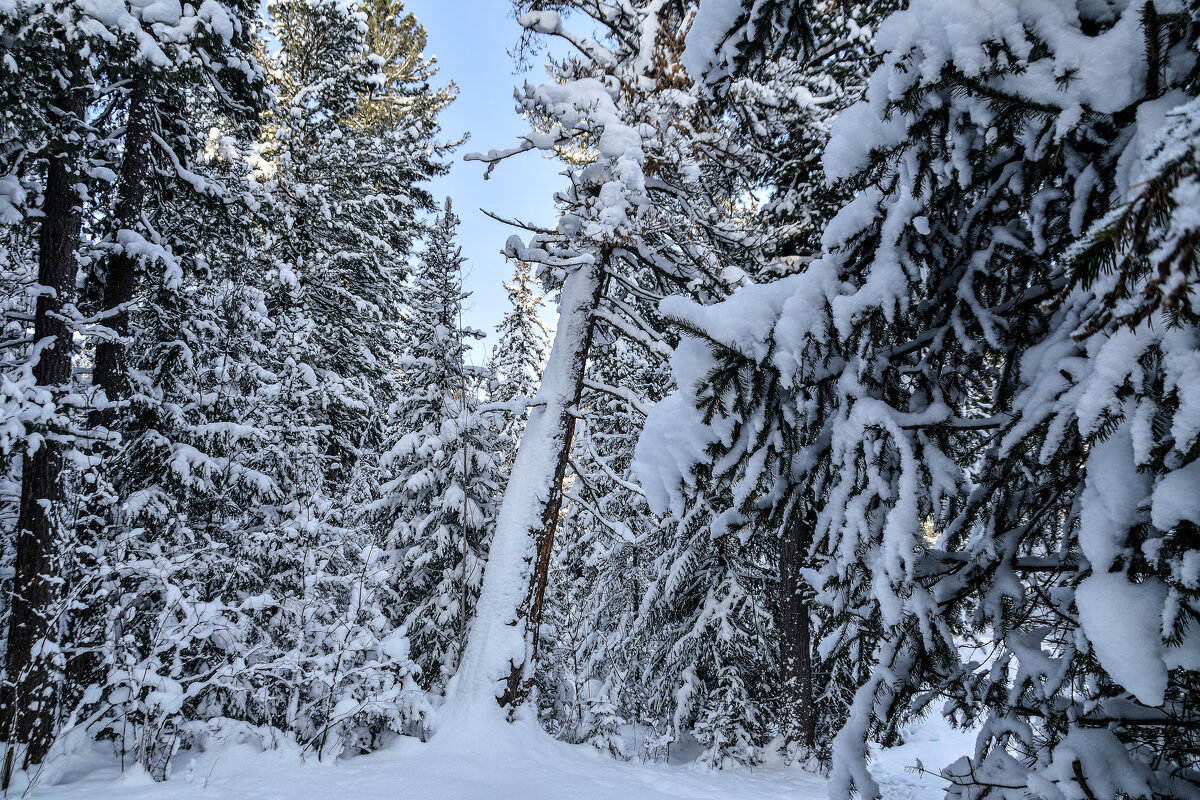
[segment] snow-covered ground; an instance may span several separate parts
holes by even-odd
[[[332,763],[302,762],[294,751],[283,749],[261,752],[257,745],[229,743],[205,753],[181,753],[172,765],[172,777],[166,783],[154,784],[144,772],[120,772],[116,764],[100,758],[79,761],[54,785],[36,785],[27,796],[44,800],[86,799],[91,800],[368,800],[412,797],[427,800],[550,800],[664,800],[668,798],[702,800],[818,800],[826,797],[824,780],[797,767],[770,767],[734,772],[706,772],[675,765],[618,762],[588,746],[573,746],[556,741],[526,722],[513,725],[471,725],[444,732],[426,743],[407,738],[378,753]],[[945,764],[969,749],[968,738],[935,720],[916,730],[906,746],[879,754],[873,767],[888,800],[921,800],[940,796],[941,783],[934,778],[905,771],[919,759],[930,768]]]

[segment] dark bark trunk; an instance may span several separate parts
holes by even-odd
[[[129,306],[135,295],[138,267],[137,259],[121,251],[106,259],[103,265],[102,308],[107,312],[117,311],[105,319],[105,324],[117,338],[98,342],[96,346],[92,379],[94,387],[103,390],[107,403],[93,409],[89,417],[90,427],[112,431],[117,425],[116,403],[128,394],[124,338],[129,332]],[[153,106],[146,77],[135,73],[133,87],[130,94],[122,163],[118,174],[117,195],[113,216],[113,231],[136,230],[143,212],[151,165],[150,159]],[[116,500],[107,481],[99,479],[105,474],[112,455],[107,439],[100,437],[93,444],[93,455],[99,460],[97,480],[86,483],[75,533],[81,543],[96,544],[107,536],[107,530],[113,520]],[[69,651],[66,667],[67,685],[77,689],[91,685],[101,670],[102,660],[96,648],[80,647]],[[68,616],[65,635],[70,643],[78,643],[92,632],[95,615],[90,608],[79,608]],[[78,578],[94,574],[95,564],[89,553],[91,548],[81,547],[71,575]]]
[[[807,514],[788,528],[781,542],[779,558],[780,584],[780,616],[779,620],[781,660],[787,715],[794,725],[794,733],[811,751],[815,746],[816,715],[814,701],[813,672],[811,638],[811,622],[808,605],[804,598],[800,573],[812,537],[813,521],[811,515]]]
[[[64,498],[63,454],[58,443],[47,440],[24,460],[6,660],[6,680],[0,694],[0,720],[9,743],[0,783],[7,789],[14,766],[15,746],[24,746],[23,767],[42,762],[52,740],[55,717],[54,668],[48,657],[37,653],[39,643],[53,636],[53,612],[58,593],[54,560],[59,548],[53,516],[60,512]],[[44,287],[35,307],[34,341],[52,343],[42,349],[33,373],[39,387],[58,387],[68,383],[71,370],[72,333],[63,316],[63,308],[74,300],[82,215],[81,203],[75,187],[82,180],[71,144],[50,155],[39,236],[39,283]],[[72,131],[85,112],[82,92],[68,88],[58,102],[60,131]]]
[[[548,579],[548,575],[555,535],[563,504],[563,485],[566,475],[576,423],[575,413],[582,394],[587,362],[595,331],[595,311],[603,293],[605,282],[603,273],[608,263],[608,255],[604,252],[598,264],[589,268],[600,271],[591,299],[591,312],[584,330],[581,344],[571,365],[573,384],[572,402],[563,406],[560,417],[555,422],[557,428],[562,431],[561,437],[555,437],[561,444],[556,455],[555,469],[548,496],[541,515],[541,528],[538,534],[535,563],[526,604],[525,622],[530,639],[529,664],[513,664],[505,691],[499,698],[500,705],[511,709],[519,706],[528,695],[532,679],[532,664],[536,661],[539,647],[540,621]],[[529,673],[530,679],[522,680],[522,673]]]
[[[567,412],[565,423],[565,431],[562,448],[558,453],[551,493],[542,515],[543,528],[537,546],[537,561],[533,579],[528,624],[532,634],[532,659],[536,661],[539,643],[540,619],[546,590],[548,586],[548,573],[556,531],[561,513],[563,500],[563,487],[577,420],[574,413]],[[580,366],[574,390],[575,399],[571,411],[576,409],[580,400],[586,371],[586,363],[594,335],[595,321],[593,316],[587,327],[580,355]],[[594,296],[597,303],[602,290],[603,282],[601,281]]]
[[[1161,93],[1162,59],[1162,41],[1159,15],[1153,2],[1146,2],[1143,8],[1142,21],[1144,32],[1147,61],[1146,96],[1151,99],[1159,97]]]
[[[128,306],[133,299],[136,287],[138,263],[136,258],[121,250],[106,262],[103,304],[104,311],[115,312],[105,322],[117,338],[98,343],[96,348],[93,384],[104,391],[109,403],[117,402],[127,394],[124,336],[129,332]],[[131,92],[127,128],[124,143],[124,157],[118,180],[118,195],[114,210],[114,231],[135,230],[143,211],[150,167],[152,102],[146,78],[138,77]],[[92,425],[110,427],[114,419],[114,409],[110,405],[94,414]]]

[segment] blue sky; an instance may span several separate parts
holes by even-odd
[[[511,4],[506,0],[405,0],[406,10],[413,12],[428,32],[427,53],[437,57],[441,84],[453,80],[458,86],[459,97],[440,117],[445,138],[455,138],[467,132],[471,139],[454,153],[451,174],[435,181],[431,188],[439,199],[451,196],[456,214],[461,218],[460,243],[468,261],[465,285],[473,293],[466,314],[467,323],[488,333],[490,339],[475,346],[472,360],[480,363],[495,341],[492,329],[509,307],[502,284],[510,275],[510,266],[501,253],[506,239],[516,231],[483,215],[481,207],[506,218],[517,217],[530,222],[550,225],[554,218],[553,192],[562,187],[561,165],[533,151],[499,164],[488,181],[483,180],[484,167],[477,162],[463,162],[464,154],[512,146],[528,126],[514,108],[513,89],[527,80],[541,83],[546,77],[540,59],[527,74],[514,74],[514,62],[507,52],[519,41],[520,29],[510,14]]]

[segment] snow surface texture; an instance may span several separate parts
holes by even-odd
[[[113,760],[92,755],[76,762],[56,786],[37,786],[28,796],[46,800],[87,797],[91,800],[220,800],[240,798],[259,800],[300,800],[334,798],[361,800],[403,797],[435,798],[439,800],[485,800],[570,798],[577,800],[665,800],[672,797],[693,800],[811,800],[825,797],[825,780],[795,767],[768,766],[754,771],[699,771],[681,766],[617,761],[587,745],[568,745],[553,739],[527,720],[510,725],[497,720],[469,730],[442,734],[425,744],[407,737],[385,751],[348,760],[300,764],[294,752],[286,746],[263,753],[257,744],[231,742],[203,753],[180,753],[174,760],[168,782],[154,784],[143,771],[128,771],[122,776]],[[906,770],[920,762],[941,765],[969,749],[969,738],[949,730],[938,719],[914,731],[909,744],[880,754],[874,769],[883,787],[885,800],[916,800],[940,795],[941,780]]]

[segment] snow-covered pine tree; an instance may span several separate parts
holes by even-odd
[[[200,540],[220,542],[203,523],[204,508],[228,493],[216,529],[221,527],[228,506],[254,507],[265,491],[260,477],[227,463],[219,476],[208,472],[256,435],[229,431],[242,414],[244,363],[263,326],[264,311],[253,288],[243,291],[252,210],[259,202],[248,184],[250,171],[242,156],[229,154],[231,134],[245,145],[267,100],[254,54],[257,43],[257,6],[245,3],[216,4],[197,10],[168,3],[134,7],[116,22],[124,37],[108,70],[114,85],[104,112],[115,119],[115,182],[97,197],[95,256],[87,266],[84,297],[95,318],[90,425],[96,433],[90,468],[82,477],[73,543],[79,555],[70,579],[90,602],[77,602],[71,623],[71,670],[62,697],[74,714],[91,716],[95,731],[111,732],[114,717],[123,719],[114,741],[160,780],[176,738],[161,732],[179,722],[177,703],[161,682],[190,675],[196,664],[157,669],[207,636],[201,628],[192,643],[171,639],[168,618],[189,619],[188,605],[205,596],[186,572],[158,571]],[[205,136],[215,124],[229,133],[221,137]],[[211,646],[207,656],[192,651],[197,663],[214,657]],[[162,705],[147,709],[146,700],[157,695]],[[167,599],[182,588],[176,607]]]
[[[885,23],[876,39],[884,58],[861,102],[840,117],[825,156],[826,172],[860,191],[824,231],[825,254],[803,273],[736,298],[722,309],[674,308],[726,352],[715,355],[697,343],[681,348],[675,370],[701,381],[664,409],[680,422],[659,432],[690,430],[675,455],[703,463],[695,449],[748,428],[770,434],[744,450],[736,480],[774,504],[823,480],[813,554],[827,553],[821,597],[835,623],[822,648],[845,660],[874,652],[877,660],[835,742],[833,793],[878,795],[866,766],[866,740],[896,741],[907,721],[937,706],[957,722],[980,725],[976,751],[945,770],[953,796],[1176,796],[1195,791],[1194,760],[1195,607],[1178,577],[1194,555],[1190,539],[1197,513],[1176,503],[1181,486],[1194,486],[1195,429],[1186,422],[1186,368],[1197,356],[1188,316],[1151,318],[1161,297],[1153,273],[1178,281],[1170,246],[1146,254],[1138,243],[1186,240],[1190,225],[1169,211],[1177,200],[1147,198],[1187,173],[1188,125],[1177,123],[1158,136],[1164,117],[1193,94],[1196,18],[1183,4],[970,3],[930,1],[909,4]],[[731,371],[777,372],[779,391],[738,407],[723,402]],[[709,409],[679,420],[688,405]]]
[[[34,371],[60,385],[70,375],[72,335],[76,333],[97,344],[95,380],[105,383],[110,359],[98,357],[119,348],[123,316],[115,305],[86,321],[78,319],[73,301],[81,266],[94,276],[98,263],[124,260],[125,269],[115,269],[131,284],[136,261],[162,245],[136,228],[147,179],[166,185],[193,177],[187,170],[191,150],[197,149],[178,101],[157,117],[144,89],[148,83],[170,84],[169,92],[176,101],[188,92],[225,102],[227,112],[254,113],[254,85],[261,82],[250,53],[252,29],[243,23],[254,7],[212,3],[198,9],[169,2],[126,5],[122,3],[18,5],[5,8],[6,93],[11,101],[7,134],[21,134],[6,141],[5,158],[21,166],[18,174],[0,170],[18,182],[8,188],[22,191],[21,179],[32,179],[41,196],[39,257],[47,269],[51,259],[58,266],[38,279],[50,290],[37,314],[54,319],[56,345],[47,341]],[[21,693],[31,665],[28,651],[52,628],[74,629],[77,621],[54,617],[54,596],[75,593],[79,569],[71,561],[79,548],[60,540],[66,531],[50,532],[49,509],[66,510],[67,464],[86,464],[88,457],[64,459],[64,451],[85,427],[77,412],[57,417],[49,394],[41,400],[42,418],[56,433],[23,464],[27,500],[18,527],[14,596],[18,599],[8,618],[16,633],[8,641],[8,688]],[[34,705],[17,704],[33,717],[15,722],[19,734],[5,736],[16,747],[31,737],[24,763],[38,763],[47,751],[54,713],[73,700],[73,687],[60,685],[64,666],[72,683],[86,658],[60,647],[67,660],[50,672],[34,669],[47,699]],[[37,576],[57,573],[67,580],[48,589]],[[161,175],[152,173],[152,150],[165,157]],[[6,759],[3,782],[6,786],[14,763],[12,749]],[[64,555],[55,569],[47,559],[52,551]],[[79,394],[66,394],[78,408]],[[11,713],[11,697],[1,701]]]
[[[270,324],[263,290],[254,284],[255,230],[244,222],[250,206],[235,197],[187,194],[154,204],[155,234],[172,245],[142,265],[137,308],[128,316],[132,335],[122,354],[125,400],[115,421],[125,433],[119,449],[105,454],[105,470],[120,498],[113,539],[97,550],[90,594],[98,611],[78,645],[104,654],[98,674],[80,687],[92,734],[111,739],[124,757],[161,781],[174,749],[204,736],[204,719],[215,716],[261,722],[254,705],[254,670],[243,661],[256,650],[265,661],[269,651],[252,619],[274,565],[266,554],[280,489],[268,470],[275,439],[265,407],[277,386],[264,354]],[[235,151],[192,168],[212,188],[235,192],[249,188],[250,166]]]
[[[738,270],[707,272],[723,254],[725,263],[756,264],[751,239],[738,227],[739,153],[717,121],[696,110],[697,87],[678,64],[690,8],[686,4],[648,5],[619,18],[621,30],[603,45],[574,40],[558,13],[573,5],[542,7],[523,18],[531,31],[565,37],[587,56],[570,58],[557,67],[566,82],[628,70],[630,77],[612,116],[597,117],[593,125],[615,119],[638,127],[650,171],[645,202],[616,239],[629,249],[615,248],[621,275],[600,294],[598,343],[591,361],[602,364],[607,341],[645,366],[632,371],[618,359],[609,363],[608,380],[599,379],[591,366],[583,371],[576,408],[596,408],[595,418],[579,420],[583,434],[562,472],[572,484],[563,535],[557,545],[556,575],[567,582],[559,589],[545,587],[545,576],[536,576],[530,609],[544,608],[563,637],[541,681],[551,692],[545,703],[552,707],[568,694],[568,710],[550,718],[571,739],[585,738],[627,756],[625,721],[633,718],[655,731],[672,730],[660,743],[692,736],[694,723],[712,713],[705,736],[705,758],[717,762],[758,758],[737,732],[757,709],[730,694],[718,701],[718,692],[676,693],[683,670],[661,672],[664,681],[648,685],[645,662],[653,652],[679,663],[663,636],[650,645],[647,632],[666,617],[655,619],[641,604],[648,585],[626,569],[634,548],[673,549],[670,533],[630,493],[628,464],[644,407],[665,390],[663,325],[653,312],[653,301],[664,294],[685,291],[707,299],[720,296],[741,278]],[[571,650],[567,629],[577,601],[596,613],[601,623],[591,637],[583,636],[584,659]],[[720,574],[699,576],[691,585],[742,582],[731,573],[745,565],[745,561],[708,559],[700,563]],[[761,659],[738,658],[728,675],[743,669],[758,671],[770,658],[768,636],[754,636]],[[691,595],[697,607],[676,611],[680,633],[688,626],[687,615],[703,615],[703,596]],[[548,565],[554,525],[550,524],[539,554]],[[638,664],[621,663],[620,649],[635,652]],[[702,636],[718,636],[723,619],[705,628]],[[754,682],[767,697],[766,685],[744,673],[736,682]],[[602,242],[581,238],[592,251],[605,251]],[[581,215],[593,213],[585,194],[580,199]],[[631,77],[641,68],[652,76],[651,81]],[[675,697],[687,697],[676,720]],[[549,599],[539,605],[539,591],[549,591]],[[697,275],[684,281],[673,270]],[[589,588],[589,575],[605,575]],[[623,574],[633,580],[612,581],[607,578]],[[754,625],[755,611],[740,621]],[[614,45],[611,54],[595,48]],[[561,114],[571,97],[564,93]],[[681,598],[656,599],[664,605]],[[754,608],[754,599],[737,609]]]
[[[570,741],[586,741],[623,759],[657,756],[664,720],[654,715],[644,671],[655,633],[634,631],[651,578],[647,544],[662,521],[651,513],[629,471],[633,451],[648,405],[661,397],[666,385],[662,357],[624,338],[607,337],[596,343],[586,372],[571,460],[561,535],[556,542],[546,601],[545,657],[537,669],[544,717],[551,732]]]
[[[415,672],[379,609],[379,539],[359,522],[382,426],[359,425],[352,459],[331,445],[330,397],[348,397],[321,362],[338,357],[337,328],[322,321],[355,322],[355,312],[378,323],[364,355],[359,395],[391,399],[391,328],[398,318],[396,270],[419,228],[414,209],[430,202],[416,184],[437,170],[432,116],[450,97],[427,87],[432,65],[420,52],[424,33],[398,4],[378,3],[365,16],[346,5],[322,20],[347,23],[308,30],[329,47],[311,64],[314,83],[337,77],[328,94],[288,98],[303,113],[284,119],[320,121],[326,143],[342,141],[341,162],[333,144],[317,155],[322,166],[337,167],[335,186],[297,180],[272,126],[260,154],[251,154],[258,73],[251,50],[257,6],[205,3],[199,10],[167,3],[5,8],[15,62],[30,68],[7,72],[4,92],[21,98],[6,130],[4,224],[19,226],[24,202],[47,185],[38,172],[52,163],[29,148],[54,142],[38,131],[39,120],[78,150],[56,163],[89,165],[69,190],[96,189],[67,207],[87,210],[88,225],[66,233],[89,241],[70,255],[69,290],[85,266],[85,312],[97,312],[79,326],[68,306],[59,317],[97,343],[94,382],[122,404],[65,416],[35,390],[26,355],[14,352],[9,427],[52,423],[64,449],[85,423],[121,430],[123,438],[69,462],[82,468],[67,509],[83,509],[62,573],[72,601],[63,619],[38,611],[46,626],[67,631],[54,672],[10,670],[57,702],[25,707],[39,719],[4,721],[32,734],[27,762],[41,761],[61,703],[72,715],[63,730],[102,735],[161,780],[173,749],[212,732],[205,720],[224,718],[219,728],[281,728],[321,754],[374,745],[382,729],[403,730],[407,706],[425,702],[410,678]],[[317,220],[302,241],[319,255],[334,247],[351,262],[365,253],[378,285],[327,262],[340,307],[278,263],[278,241],[294,241],[296,223]],[[92,98],[79,125],[57,112],[37,82],[59,91],[63,74],[80,81],[65,90]],[[338,293],[339,285],[390,304],[385,311]],[[30,236],[14,227],[4,242],[31,251]],[[38,628],[9,615],[36,642]],[[380,58],[362,48],[367,37],[384,52]],[[19,749],[9,752],[8,768],[21,765]],[[286,70],[274,71],[275,83],[288,87]],[[367,420],[368,403],[350,408]]]
[[[350,479],[359,456],[380,449],[381,421],[393,395],[392,376],[403,303],[402,290],[407,258],[422,229],[417,212],[433,210],[433,200],[420,183],[443,171],[435,114],[453,97],[450,90],[435,92],[426,85],[434,67],[420,50],[425,36],[400,3],[378,3],[360,8],[354,3],[280,0],[267,6],[278,51],[268,55],[280,109],[269,119],[264,154],[274,195],[272,269],[299,316],[288,328],[306,328],[307,353],[302,360],[319,384],[319,395],[313,398],[320,419],[325,491],[331,496]]]
[[[433,202],[419,183],[442,169],[433,116],[452,96],[427,87],[433,64],[421,53],[425,33],[399,3],[282,2],[268,6],[273,41],[264,48],[278,105],[267,118],[254,174],[263,188],[261,239],[254,247],[269,321],[258,376],[267,386],[249,419],[261,420],[269,435],[261,444],[261,470],[273,487],[273,500],[253,507],[261,518],[229,554],[249,583],[234,588],[230,603],[242,610],[244,636],[233,649],[253,654],[253,666],[231,681],[236,690],[211,696],[204,712],[286,731],[319,757],[374,748],[386,732],[405,733],[428,712],[428,702],[416,683],[417,668],[387,611],[393,590],[380,527],[372,524],[368,509],[378,495],[378,460],[385,436],[384,412],[394,397],[406,258],[423,227],[416,215]]]
[[[417,120],[430,121],[455,98],[457,90],[453,83],[437,90],[429,84],[437,75],[436,58],[424,54],[428,35],[413,13],[406,13],[403,0],[365,0],[362,6],[367,28],[365,42],[368,51],[379,60],[384,83],[361,102],[358,115],[365,125],[374,127],[377,131],[396,126],[407,126]]]
[[[820,166],[832,119],[860,96],[872,66],[879,59],[872,49],[872,35],[879,22],[900,5],[893,1],[815,3],[802,0],[707,0],[701,3],[687,35],[687,47],[681,60],[697,80],[703,80],[710,99],[735,118],[743,141],[741,164],[749,169],[755,191],[766,197],[759,209],[760,223],[773,229],[762,237],[767,270],[763,277],[795,270],[820,252],[820,234],[829,218],[847,198],[842,187],[828,185]]]
[[[532,398],[538,386],[549,349],[550,331],[540,315],[540,309],[546,305],[535,283],[531,263],[516,260],[511,281],[504,285],[511,308],[496,328],[497,341],[490,360],[490,368],[495,384],[488,400],[499,403],[512,403],[521,398]],[[510,463],[524,428],[526,413],[516,414],[513,408],[502,432],[512,452],[507,459]]]
[[[1138,182],[1138,164],[1166,112],[1182,101],[1195,57],[1195,24],[1182,5],[1131,4],[1127,7],[1011,4],[1005,11],[1026,25],[1023,35],[976,17],[952,53],[909,37],[914,25],[952,26],[937,3],[913,8],[888,22],[890,51],[863,104],[843,125],[882,118],[885,104],[905,107],[907,122],[876,141],[872,156],[855,147],[832,153],[833,172],[853,165],[872,170],[913,157],[919,166],[894,187],[919,199],[910,231],[883,236],[858,296],[888,279],[880,256],[892,252],[941,267],[892,299],[846,309],[850,330],[868,331],[875,348],[913,340],[941,327],[945,334],[906,352],[869,351],[859,374],[878,369],[869,393],[912,418],[889,418],[911,432],[880,434],[895,446],[881,552],[892,552],[870,578],[883,624],[901,623],[883,638],[880,669],[860,692],[852,723],[841,736],[841,786],[872,790],[856,756],[870,696],[887,733],[939,693],[962,722],[985,719],[974,755],[945,772],[964,794],[995,784],[1036,786],[1058,779],[1084,792],[1174,795],[1186,760],[1168,726],[1139,724],[1139,717],[1162,705],[1168,685],[1185,697],[1200,665],[1177,650],[1196,618],[1180,596],[1155,595],[1181,550],[1152,545],[1175,539],[1188,515],[1154,514],[1189,456],[1157,462],[1149,454],[1187,447],[1194,435],[1177,428],[1168,438],[1173,403],[1172,334],[1145,327],[1066,347],[1080,329],[1079,310],[1092,301],[1086,292],[1073,293],[1049,316],[1035,303],[1064,284],[1063,261],[1087,226]],[[859,503],[879,494],[847,476],[851,464],[882,463],[856,446],[841,452],[839,481]],[[978,656],[963,655],[962,640],[1002,642],[994,661],[1017,669],[984,669]],[[904,552],[899,535],[923,550],[919,537],[899,532],[924,521],[934,542],[920,567]],[[1148,627],[1123,629],[1106,609],[1113,602],[1147,610],[1134,616]],[[1151,654],[1151,663],[1130,673],[1109,643]],[[894,303],[929,310],[928,319],[880,319]],[[905,219],[910,201],[893,190],[883,202],[889,219]],[[961,163],[956,179],[932,177],[935,163]],[[856,516],[832,511],[830,529],[848,531]],[[973,123],[938,141],[936,131],[968,117]],[[877,88],[900,70],[913,78],[886,91]],[[1196,712],[1184,701],[1169,713],[1184,721]],[[1114,356],[1131,372],[1112,376],[1106,366]],[[1118,64],[1127,80],[1116,90],[1109,71]],[[1115,785],[1107,784],[1114,762],[1126,765]],[[887,378],[890,369],[911,375],[912,384]],[[1153,658],[1177,668],[1171,681]],[[848,434],[862,430],[850,409]],[[1114,710],[1129,701],[1145,712]],[[951,240],[960,257],[946,262]],[[896,570],[908,561],[910,578]],[[844,396],[862,392],[844,384]]]
[[[662,730],[660,743],[694,752],[696,763],[712,768],[759,764],[765,754],[780,699],[774,615],[768,601],[772,581],[768,562],[760,550],[732,535],[712,536],[711,527],[716,513],[708,503],[698,500],[690,503],[683,514],[669,516],[657,541],[650,541],[656,555],[651,568],[654,577],[633,633],[650,644],[641,676],[652,711]]]
[[[379,529],[371,524],[366,510],[377,495],[377,462],[384,435],[383,411],[392,399],[406,256],[422,227],[415,214],[432,201],[418,183],[441,169],[433,116],[452,96],[427,87],[433,65],[423,54],[424,32],[399,3],[281,3],[267,7],[274,37],[264,56],[279,104],[269,115],[254,174],[264,193],[252,258],[267,317],[254,373],[242,378],[261,385],[235,433],[259,438],[254,468],[266,500],[244,506],[241,536],[224,547],[230,579],[222,580],[221,598],[236,621],[226,633],[245,664],[198,704],[196,713],[285,731],[320,758],[374,748],[385,732],[405,733],[429,708],[414,679],[418,671],[386,611],[391,588]]]
[[[821,6],[809,0],[706,0],[700,4],[689,33],[691,55],[688,60],[688,67],[698,78],[705,74],[710,80],[720,80],[734,73],[746,73],[761,69],[776,58],[809,60],[819,48],[813,17],[828,16],[844,11],[838,3]]]
[[[129,334],[129,311],[137,296],[139,270],[151,255],[159,232],[142,220],[145,211],[150,221],[175,191],[218,192],[193,176],[189,168],[203,148],[205,131],[194,126],[218,113],[230,122],[255,122],[265,105],[262,74],[253,54],[257,45],[257,5],[245,0],[229,0],[186,11],[175,1],[133,5],[134,25],[129,25],[124,8],[112,7],[108,13],[116,15],[110,23],[124,34],[107,69],[115,71],[108,111],[120,118],[120,141],[109,144],[121,151],[114,184],[100,199],[105,212],[96,246],[101,254],[89,270],[90,292],[101,297],[99,304],[107,334],[95,342],[93,383],[108,399],[94,414],[93,425],[109,425],[117,420],[114,404],[125,396],[124,338]],[[200,105],[211,113],[195,113]]]
[[[532,681],[538,628],[575,426],[570,409],[579,402],[590,345],[601,327],[665,355],[669,348],[658,329],[612,290],[618,287],[649,303],[665,294],[683,291],[706,300],[723,297],[744,278],[744,270],[724,269],[747,244],[747,234],[734,212],[744,184],[736,169],[704,169],[706,151],[728,164],[739,152],[730,136],[696,99],[696,89],[678,62],[689,4],[640,2],[619,9],[574,2],[518,3],[519,20],[532,41],[539,35],[561,37],[576,49],[554,68],[556,83],[526,87],[518,100],[539,127],[512,149],[468,156],[494,167],[502,160],[531,149],[557,150],[565,159],[571,186],[558,196],[565,206],[554,231],[538,231],[527,246],[516,237],[509,239],[508,255],[537,263],[547,290],[560,292],[559,324],[538,396],[539,404],[531,413],[501,509],[483,593],[496,592],[482,607],[490,614],[475,625],[459,686],[465,702],[478,704],[496,695],[507,708],[522,702]],[[590,40],[566,28],[563,11],[597,23],[600,39]]]
[[[49,749],[57,719],[56,686],[64,665],[57,651],[62,593],[53,576],[61,573],[60,551],[68,523],[62,518],[69,479],[66,469],[74,445],[71,412],[61,401],[72,394],[73,329],[78,319],[74,306],[83,205],[88,199],[87,158],[95,153],[85,136],[95,63],[78,54],[92,44],[105,53],[102,37],[86,35],[86,21],[72,3],[41,6],[8,5],[0,15],[7,58],[0,74],[0,94],[9,110],[0,133],[0,178],[3,182],[5,245],[16,258],[6,269],[8,283],[31,300],[23,309],[18,346],[8,375],[16,379],[7,393],[6,443],[18,457],[10,474],[21,487],[13,526],[5,529],[6,561],[13,566],[5,606],[5,663],[0,698],[0,726],[6,742],[0,786],[7,789],[13,770],[41,762]]]
[[[463,258],[454,237],[458,223],[449,200],[430,233],[424,254],[415,270],[410,291],[404,350],[400,358],[399,396],[389,411],[389,447],[382,461],[381,498],[376,505],[389,529],[384,549],[389,572],[386,611],[420,669],[417,680],[424,691],[439,695],[458,665],[481,582],[493,517],[501,454],[497,452],[491,420],[479,411],[482,371],[468,364],[469,340],[483,338],[481,333],[462,324],[462,302],[470,295],[462,289]]]
[[[797,272],[820,255],[822,230],[851,192],[847,185],[829,186],[820,166],[833,118],[861,95],[875,57],[870,49],[872,31],[895,3],[855,3],[811,7],[750,2],[703,4],[689,34],[683,61],[693,73],[704,76],[710,97],[737,120],[743,132],[744,162],[763,201],[755,216],[761,228],[757,278],[764,281]],[[688,487],[686,497],[695,498],[702,485],[706,504],[722,514],[717,529],[734,531],[758,553],[755,561],[773,622],[764,635],[775,649],[781,692],[767,690],[762,696],[780,700],[762,713],[781,728],[790,751],[800,744],[808,754],[828,763],[831,736],[844,715],[846,692],[854,689],[861,670],[842,668],[858,659],[818,665],[813,647],[812,589],[802,579],[815,509],[813,499],[821,497],[820,471],[813,471],[814,483],[785,494],[776,490],[788,467],[785,453],[798,446],[794,418],[756,415],[755,409],[777,409],[793,402],[769,363],[760,374],[757,362],[725,344],[729,335],[708,342],[719,351],[710,376],[681,367],[680,385],[703,378],[710,384],[702,402],[708,415],[722,409],[737,425],[683,458],[695,458],[703,476],[672,471]],[[686,318],[675,321],[692,336],[705,340],[705,329]],[[809,405],[829,402],[815,395],[804,401]],[[688,515],[684,505],[675,504],[678,519]],[[664,495],[675,494],[667,487],[660,487],[658,509]],[[740,312],[753,319],[757,312],[746,306]]]
[[[699,739],[701,761],[717,765],[758,760],[777,720],[795,717],[779,691],[780,667],[786,662],[802,673],[804,658],[778,655],[784,639],[774,617],[783,610],[777,589],[781,567],[793,585],[799,570],[794,556],[784,563],[782,542],[796,537],[795,527],[754,526],[742,518],[737,537],[720,511],[745,499],[721,497],[708,481],[693,481],[688,502],[670,510],[666,523],[648,524],[638,540],[644,560],[658,559],[644,604],[639,600],[636,629],[620,633],[638,644],[644,662],[625,686],[650,698],[652,725],[663,732],[660,742]],[[817,14],[819,37],[783,45],[775,42],[769,69],[743,69],[733,83],[721,80],[709,88],[745,128],[736,154],[698,147],[706,172],[712,177],[737,172],[769,195],[759,217],[766,233],[742,240],[751,250],[724,252],[748,271],[770,277],[811,259],[814,231],[837,207],[836,195],[808,182],[816,171],[831,117],[852,99],[865,80],[865,43],[869,34],[842,10]],[[704,5],[687,37],[704,39],[714,22]],[[811,738],[811,718],[786,725],[790,738]],[[822,66],[801,61],[814,42],[821,45]],[[661,336],[662,324],[642,307],[636,314]],[[577,556],[604,572],[603,551]],[[708,62],[684,58],[698,76],[708,71]],[[807,622],[805,610],[792,602],[787,616]],[[620,297],[624,309],[636,309],[645,298]],[[660,56],[665,64],[675,64],[680,54],[669,49]],[[638,528],[637,514],[613,519]],[[615,584],[610,581],[594,587],[599,597]],[[797,622],[793,638],[807,637],[807,629]],[[580,454],[571,461],[576,470],[588,459]],[[569,576],[587,572],[579,565],[563,572]],[[634,109],[642,113],[655,108],[652,101]],[[654,196],[659,209],[669,208],[669,201]],[[797,688],[790,697],[798,706],[801,693]],[[801,681],[799,674],[783,685],[790,687]],[[748,9],[743,23],[759,11]],[[624,386],[625,375],[611,385]],[[666,385],[660,372],[658,391]],[[640,394],[643,402],[657,393]]]
[[[680,533],[687,534],[707,514],[705,529],[756,544],[759,554],[755,566],[767,575],[757,583],[769,594],[772,629],[767,630],[778,673],[777,701],[768,708],[771,723],[778,726],[791,752],[796,743],[827,765],[831,740],[846,711],[846,701],[863,678],[862,668],[869,665],[870,644],[853,658],[840,654],[818,660],[814,625],[820,619],[807,607],[814,594],[810,569],[822,559],[810,551],[813,517],[828,484],[828,469],[822,462],[830,448],[823,418],[835,403],[827,369],[829,329],[793,327],[799,340],[812,346],[800,362],[802,370],[812,363],[817,379],[794,386],[781,378],[770,327],[779,324],[781,300],[790,296],[799,277],[791,276],[772,284],[747,287],[729,300],[707,309],[673,300],[662,308],[688,334],[671,360],[676,393],[653,409],[638,446],[636,472],[655,510],[683,521],[694,518]],[[677,556],[712,547],[694,532],[678,548]]]

